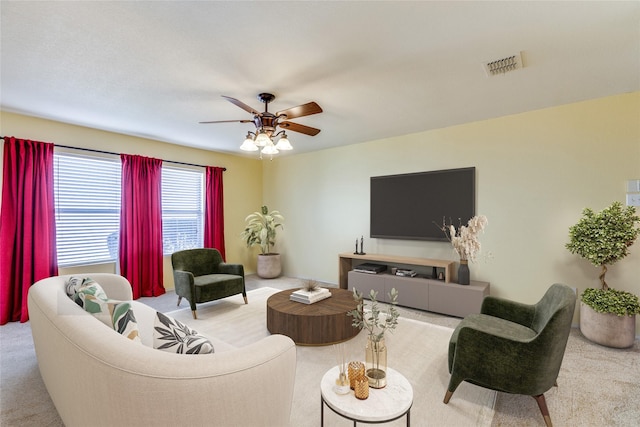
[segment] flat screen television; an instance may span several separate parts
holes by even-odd
[[[448,224],[452,222],[457,227],[460,221],[464,226],[475,214],[475,167],[464,168],[374,177],[370,178],[370,237],[391,239],[416,240],[447,241],[447,238],[438,226],[443,225],[443,218]]]

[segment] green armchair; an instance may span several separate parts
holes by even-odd
[[[220,252],[216,249],[203,248],[205,249],[193,249],[174,252],[172,258],[175,291],[178,296],[178,306],[184,297],[189,301],[192,312],[193,318],[197,320],[196,309],[196,303],[202,303],[216,300],[242,293],[246,305],[248,303],[246,293],[243,264],[228,264],[223,261]]]
[[[448,363],[451,376],[443,403],[448,403],[454,391],[464,381],[483,387],[503,392],[533,396],[537,402],[547,426],[552,425],[544,395],[556,383],[570,331],[576,300],[575,290],[563,284],[553,284],[537,304],[529,305],[489,296],[483,300],[480,314],[473,314],[464,318],[454,331],[449,344]]]

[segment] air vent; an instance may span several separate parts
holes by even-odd
[[[482,65],[488,77],[494,76],[512,71],[519,69],[523,67],[522,60],[520,52],[500,59],[490,61]]]

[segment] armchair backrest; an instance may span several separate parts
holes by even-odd
[[[572,288],[561,284],[555,284],[550,287],[541,300],[537,303],[531,328],[539,333],[531,343],[532,352],[536,354],[537,361],[529,366],[531,377],[530,386],[533,394],[542,393],[552,387],[560,370],[570,332],[576,301],[576,293]]]
[[[171,257],[173,269],[176,270],[189,271],[195,276],[199,276],[217,273],[219,264],[223,261],[220,253],[217,249],[211,248],[200,248],[198,249],[191,249],[174,252]]]
[[[541,299],[535,306],[535,311],[531,327],[534,330],[539,333],[548,327],[554,327],[553,324],[557,324],[569,330],[574,313],[576,298],[575,290],[563,284],[553,284],[547,291]]]

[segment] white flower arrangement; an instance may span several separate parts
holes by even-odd
[[[485,215],[475,216],[469,220],[467,226],[460,225],[457,231],[454,225],[447,225],[444,220],[441,228],[451,243],[454,249],[459,256],[461,260],[465,260],[475,262],[477,256],[481,248],[478,235],[483,231],[488,222]]]

